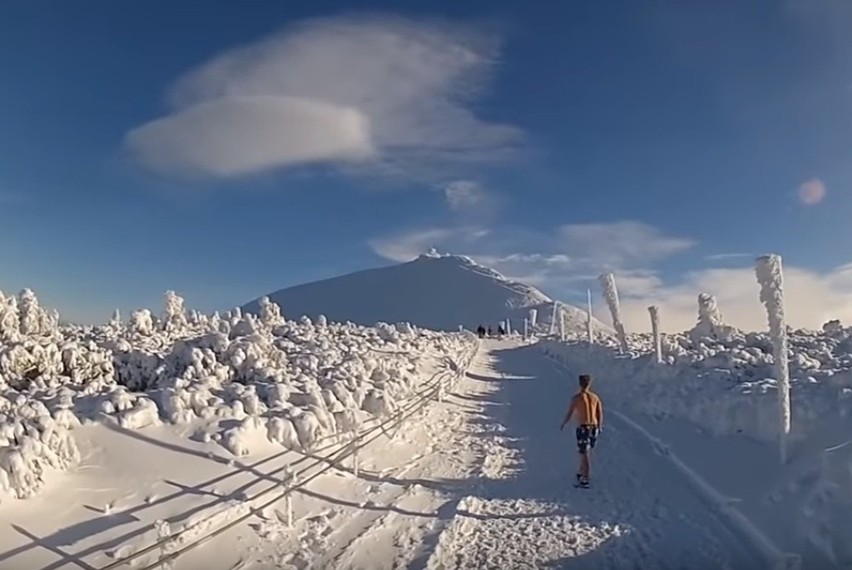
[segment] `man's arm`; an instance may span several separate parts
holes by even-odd
[[[575,397],[572,397],[568,409],[561,425],[560,426],[560,430],[563,430],[565,425],[569,422],[573,414],[575,406]]]
[[[596,414],[598,422],[598,428],[602,430],[603,424],[603,410],[602,401],[598,397],[596,408]]]

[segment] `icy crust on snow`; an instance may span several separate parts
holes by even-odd
[[[165,294],[165,309],[159,318],[146,309],[134,312],[126,324],[117,315],[103,326],[59,326],[59,316],[40,307],[33,291],[25,290],[17,296],[0,296],[0,497],[26,498],[36,494],[44,483],[47,468],[66,470],[75,465],[79,454],[70,431],[82,421],[108,422],[131,431],[164,423],[192,425],[201,441],[215,440],[235,455],[249,454],[259,441],[270,441],[292,449],[310,450],[324,436],[357,430],[366,419],[391,415],[402,400],[413,395],[438,358],[456,359],[476,342],[470,333],[435,333],[404,324],[367,326],[329,323],[325,318],[286,320],[278,306],[263,298],[258,317],[236,309],[224,315],[206,315],[184,309],[184,300],[171,290]]]

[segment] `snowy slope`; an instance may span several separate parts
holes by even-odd
[[[378,322],[407,322],[435,330],[456,330],[460,324],[472,330],[479,324],[494,325],[507,318],[512,319],[512,326],[519,331],[531,308],[538,309],[538,324],[549,325],[554,301],[534,287],[508,279],[494,270],[479,264],[466,256],[425,254],[410,262],[392,266],[368,270],[276,291],[267,296],[292,317],[306,315],[313,317],[323,314],[333,321],[349,321],[370,326]],[[560,303],[568,330],[585,330],[586,313],[578,308]],[[258,309],[259,299],[244,306],[243,311],[255,313]],[[609,328],[597,321],[595,326]]]

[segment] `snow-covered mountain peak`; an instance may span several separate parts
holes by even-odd
[[[409,262],[355,273],[280,290],[267,296],[281,306],[285,314],[295,318],[303,314],[314,317],[324,313],[329,319],[370,325],[379,322],[409,322],[422,327],[440,330],[456,330],[460,324],[469,329],[480,325],[494,325],[508,318],[513,320],[513,326],[519,328],[532,308],[537,310],[539,324],[548,324],[552,318],[554,301],[535,287],[509,278],[467,256],[437,252],[434,248]],[[585,330],[585,312],[575,307],[559,303],[568,327],[573,330]],[[254,312],[258,310],[258,299],[244,306],[245,311]]]

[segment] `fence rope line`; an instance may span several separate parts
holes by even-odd
[[[299,489],[330,470],[338,467],[339,463],[384,435],[388,436],[388,429],[399,426],[406,420],[418,413],[430,403],[442,388],[446,379],[455,377],[456,382],[466,371],[478,353],[480,344],[477,338],[472,351],[461,359],[465,363],[461,365],[453,362],[456,366],[437,371],[427,383],[426,387],[415,393],[407,403],[395,412],[390,418],[367,429],[342,445],[339,449],[323,457],[305,455],[294,463],[299,464],[312,457],[316,460],[299,471],[291,472],[288,478],[272,485],[245,501],[250,504],[282,486],[287,485],[281,493],[261,505],[250,508],[248,512],[198,537],[180,549],[167,553],[138,570],[151,570],[184,554],[241,523],[284,498],[295,490]],[[99,570],[113,570],[167,545],[179,541],[182,536],[209,520],[209,517],[198,521],[194,525],[180,529],[177,533],[160,538],[148,546],[103,566]],[[258,478],[257,482],[282,471],[289,470],[291,464]],[[303,476],[325,462],[325,467],[303,479]],[[223,511],[211,514],[215,517]]]

